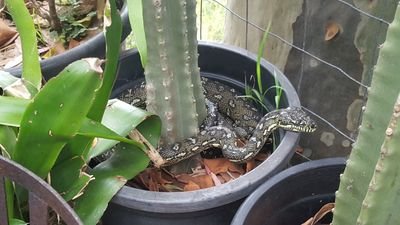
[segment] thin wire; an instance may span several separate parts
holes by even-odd
[[[357,80],[352,77],[342,69],[339,67],[320,58],[297,46],[292,44],[288,41],[276,34],[272,32],[268,32],[269,34],[270,35],[276,38],[284,43],[301,52],[315,59],[320,62],[329,66],[335,69],[347,77],[347,78],[361,86],[368,89],[370,87],[366,85]],[[217,0],[209,0],[207,1],[212,1],[218,4],[238,18],[243,21],[248,23],[261,31],[266,32],[266,30],[255,24],[249,21],[246,21],[246,19],[242,17],[228,8]]]
[[[249,19],[247,18],[249,18],[248,11],[249,9],[248,0],[246,0],[246,16],[245,31],[246,35],[245,36],[245,49],[248,50],[248,32],[249,34],[248,29],[248,23]]]
[[[307,107],[302,106],[302,108],[319,119],[335,130],[337,132],[349,140],[354,143],[355,141],[355,140],[347,135],[343,132],[337,128],[331,123],[316,113],[311,110],[306,108]]]
[[[308,161],[313,161],[311,159],[300,153],[296,151],[295,153],[301,157],[307,160]]]
[[[203,22],[202,24],[203,14],[203,0],[200,0],[200,23],[199,27],[200,33],[200,40],[202,40],[202,28]]]
[[[381,18],[375,16],[362,10],[361,9],[356,7],[357,6],[354,6],[350,3],[343,0],[335,0],[341,3],[346,5],[356,11],[366,16],[374,19],[378,21],[387,25],[388,25],[390,24],[391,23]]]

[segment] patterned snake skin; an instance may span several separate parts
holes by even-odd
[[[270,112],[263,116],[259,112],[251,103],[248,99],[239,97],[236,90],[219,82],[205,78],[202,79],[205,95],[207,99],[207,108],[209,116],[202,125],[200,134],[171,145],[160,147],[158,151],[166,163],[161,166],[166,166],[174,164],[193,155],[201,152],[210,148],[220,148],[225,158],[233,162],[240,163],[244,162],[252,158],[260,151],[270,134],[278,128],[283,128],[284,130],[298,132],[313,132],[316,128],[316,124],[304,111],[299,108],[293,108],[281,109]],[[118,98],[126,102],[139,107],[144,106],[146,97],[145,84],[143,83],[135,87],[124,91]],[[239,138],[247,140],[247,143],[240,142]]]

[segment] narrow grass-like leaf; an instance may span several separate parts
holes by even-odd
[[[41,81],[42,77],[40,65],[39,60],[39,54],[37,48],[37,43],[36,32],[32,17],[26,7],[24,0],[5,0],[6,6],[12,17],[16,25],[19,34],[21,39],[23,61],[22,68],[23,69],[22,74],[23,79],[29,82],[39,90],[41,86]]]
[[[247,98],[253,100],[254,102],[262,107],[267,111],[269,110],[267,106],[263,103],[265,102],[262,102],[258,99],[251,95],[243,95],[239,96],[236,96],[242,98]]]
[[[279,108],[280,104],[280,100],[282,95],[283,88],[281,87],[279,82],[277,78],[276,80],[277,74],[276,76],[276,71],[274,70],[275,86],[276,87],[278,88],[275,88],[276,92],[275,93],[275,102],[276,108]]]
[[[129,0],[127,2],[129,17],[130,22],[134,37],[135,37],[136,45],[140,54],[140,58],[142,63],[142,66],[145,67],[147,59],[147,47],[144,27],[143,18],[143,11],[142,0]]]
[[[95,179],[91,182],[85,190],[85,194],[80,197],[76,200],[74,209],[80,217],[85,225],[96,225],[107,207],[108,203],[111,199],[125,183],[147,167],[149,160],[147,156],[139,149],[134,146],[126,144],[121,144],[116,147],[114,154],[107,160],[95,167],[91,172]]]
[[[33,101],[29,104],[21,120],[21,124],[15,151],[12,158],[19,163],[35,173],[40,177],[45,178],[54,164],[61,150],[66,143],[74,137],[84,121],[93,101],[96,89],[98,89],[101,83],[101,68],[99,67],[97,59],[83,59],[75,62],[66,67],[58,76],[50,80],[36,96]]]
[[[271,20],[268,24],[266,31],[264,32],[262,40],[258,50],[256,65],[256,73],[257,79],[258,89],[260,93],[263,93],[263,90],[261,76],[261,66],[260,64],[263,53],[269,32],[271,25]]]

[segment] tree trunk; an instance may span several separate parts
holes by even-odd
[[[290,42],[293,40],[293,33],[292,26],[302,11],[302,0],[248,0],[248,21],[255,24],[264,29],[266,29],[270,21],[271,23],[271,31],[276,33]],[[231,13],[227,12],[225,24],[225,31],[224,42],[233,45],[247,49],[253,52],[257,52],[263,35],[263,32],[248,24],[247,43],[246,42],[246,24]],[[268,37],[267,43],[264,52],[264,57],[283,71],[286,64],[287,58],[291,47],[272,37]],[[246,19],[246,0],[236,1],[238,0],[228,0],[227,6],[242,17]]]
[[[344,2],[328,0],[304,0],[300,1],[280,0],[249,0],[248,20],[265,29],[270,20],[272,24],[271,30],[289,42],[330,63],[335,65],[347,73],[352,78],[368,86],[372,76],[372,69],[375,64],[379,50],[378,46],[383,43],[388,25],[357,11],[359,9],[390,22],[392,21],[398,1],[394,0],[380,1],[358,0],[345,0]],[[267,42],[267,47],[264,53],[264,57],[283,71],[295,87],[300,97],[302,105],[312,110],[331,123],[341,131],[354,140],[357,136],[361,113],[366,97],[366,89],[348,78],[336,68],[327,65],[319,60],[290,47],[279,40],[270,36]],[[300,144],[311,158],[315,159],[336,156],[347,156],[351,149],[351,140],[341,135],[324,122],[320,121],[318,130],[310,135],[303,135]],[[246,26],[244,22],[227,12],[225,34],[225,42],[242,47],[246,47]],[[247,48],[256,53],[262,38],[262,32],[256,30],[249,25],[247,36]],[[228,7],[241,16],[246,18],[246,1],[228,0]]]

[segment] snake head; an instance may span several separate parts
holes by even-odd
[[[312,119],[311,119],[307,113],[300,108],[299,107],[295,107],[293,108],[289,108],[280,110],[279,115],[280,113],[279,127],[289,131],[310,133],[315,131],[317,127],[316,122]]]

